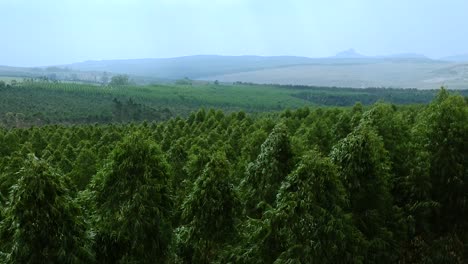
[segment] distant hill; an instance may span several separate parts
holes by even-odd
[[[369,64],[387,62],[414,61],[422,59],[430,60],[424,57],[411,55],[406,56],[402,55],[386,57],[372,57],[362,55],[351,49],[339,53],[332,57],[320,58],[315,58],[288,56],[233,56],[201,55],[171,58],[153,59],[108,60],[96,61],[89,61],[61,66],[74,70],[119,73],[163,79],[178,79],[182,78],[201,79],[214,76],[280,68],[304,65],[339,65],[362,64]]]
[[[385,56],[380,56],[383,58],[395,58],[410,59],[414,59],[431,60],[429,58],[422,54],[412,53],[402,53],[398,54],[393,54]]]
[[[336,54],[335,56],[331,57],[332,58],[366,58],[368,57],[361,54],[360,54],[353,49],[350,49],[343,51]]]
[[[460,54],[462,55],[458,55],[450,56],[442,58],[442,60],[454,62],[468,62],[468,54]]]
[[[209,77],[207,80],[218,80],[222,82],[245,82],[269,84],[284,84],[307,85],[328,86],[362,88],[369,87],[391,87],[429,89],[439,88],[441,86],[446,86],[451,89],[464,89],[468,88],[468,71],[466,66],[462,65],[445,62],[434,61],[426,59],[410,59],[397,58],[393,59],[383,59],[352,64],[324,64],[302,65],[228,74]]]
[[[151,76],[164,79],[175,79],[187,77],[193,79],[217,75],[256,70],[296,65],[300,65],[313,63],[314,59],[304,57],[284,56],[271,57],[253,56],[228,56],[206,55],[199,55],[197,56],[190,56],[173,58],[153,59],[112,60],[94,61],[88,61],[65,66],[75,70],[90,71],[104,71],[116,73],[122,73],[141,76]]]
[[[0,66],[0,76],[19,77],[31,77],[36,75],[42,73],[42,70],[38,68],[28,68],[18,67],[4,66]]]
[[[466,65],[457,61],[439,60],[434,60],[419,54],[409,53],[380,56],[365,56],[352,49],[348,49],[331,57],[317,58],[290,56],[231,56],[203,55],[169,58],[117,60],[88,61],[51,67],[27,68],[0,67],[0,76],[20,76],[24,77],[39,76],[49,76],[68,81],[76,80],[93,83],[100,83],[116,74],[125,74],[130,75],[131,80],[140,84],[159,82],[173,82],[179,79],[187,78],[200,81],[242,82],[310,85],[352,87],[356,88],[375,87],[420,88],[422,89],[437,88],[442,85],[448,86],[453,89],[466,89],[468,85],[468,73]],[[456,57],[462,61],[462,56]]]

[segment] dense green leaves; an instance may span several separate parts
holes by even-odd
[[[180,232],[186,232],[186,241],[179,241],[184,249],[182,256],[187,262],[202,263],[212,263],[219,253],[225,243],[231,242],[236,235],[236,224],[237,216],[240,211],[240,202],[234,187],[230,182],[229,177],[229,165],[224,153],[218,152],[213,155],[200,176],[195,182],[192,190],[188,195],[181,208],[184,225],[181,228]],[[193,256],[187,256],[187,248],[192,248]]]
[[[117,146],[111,154],[108,162],[97,175],[92,183],[90,196],[95,210],[93,217],[97,232],[96,239],[96,245],[97,259],[99,263],[153,263],[156,258],[162,262],[168,257],[168,249],[171,239],[171,230],[170,219],[172,211],[172,199],[170,194],[169,183],[168,166],[158,146],[153,141],[141,139],[143,134],[133,134],[124,139],[122,143]]]
[[[433,197],[441,206],[440,210],[436,214],[436,218],[437,224],[451,222],[450,230],[465,229],[468,227],[468,223],[464,219],[468,219],[468,107],[466,102],[462,97],[458,96],[449,97],[446,91],[442,89],[436,101],[430,106],[428,114],[427,140],[428,148],[430,155],[430,173],[433,185],[438,187],[433,189]]]
[[[389,256],[394,257],[395,253],[391,252],[394,242],[389,225],[390,220],[389,215],[394,214],[392,205],[393,201],[390,195],[389,176],[389,161],[387,152],[380,137],[364,122],[350,134],[338,143],[331,154],[334,161],[339,167],[340,175],[349,196],[350,204],[350,209],[353,215],[353,220],[356,227],[363,233],[369,244],[368,252],[366,255],[367,261],[373,263],[392,262]],[[398,228],[406,228],[404,225]],[[380,260],[383,256],[386,260]]]
[[[346,193],[338,177],[337,170],[330,160],[322,157],[316,152],[311,152],[304,155],[295,170],[287,176],[280,189],[277,196],[276,207],[270,209],[264,213],[261,223],[260,231],[251,240],[251,247],[258,250],[254,256],[277,263],[361,263],[363,259],[363,239],[361,234],[353,225],[350,215],[346,214],[344,210],[347,203]]]
[[[0,224],[0,236],[2,256],[2,263],[89,263],[93,261],[93,252],[91,248],[91,235],[80,208],[72,199],[62,177],[44,161],[30,155],[19,172],[18,182],[12,186],[8,203],[2,214],[3,218]]]
[[[450,94],[443,89],[431,105],[407,106],[378,103],[370,107],[357,103],[353,108],[303,108],[253,116],[244,112],[225,113],[212,109],[201,109],[185,118],[179,117],[164,122],[102,125],[58,125],[0,130],[0,260],[8,263],[94,263],[173,263],[466,263],[468,258],[467,205],[467,160],[468,110],[466,98]],[[99,96],[110,100],[109,115],[120,116],[122,122],[145,119],[145,105],[152,105],[151,89],[125,86],[108,92],[100,86]],[[75,111],[77,106],[84,107],[83,100],[97,97],[96,87],[80,86],[81,92],[59,85],[29,84],[37,89],[38,98],[55,93],[71,94],[77,97],[69,107]],[[148,95],[147,100],[125,98],[124,93]],[[9,115],[9,122],[22,126],[20,116]],[[281,91],[294,92],[295,88],[281,87]],[[20,84],[16,95],[25,92]],[[57,112],[66,118],[73,115]],[[96,111],[107,112],[96,105]],[[112,114],[112,98],[116,99]]]
[[[243,110],[249,112],[279,111],[288,107],[295,108],[307,106],[350,106],[360,100],[363,104],[368,105],[382,99],[392,103],[403,104],[429,103],[434,97],[437,90],[394,89],[359,89],[301,86],[286,86],[243,84],[227,85],[198,84],[190,85],[150,85],[144,86],[128,85],[128,81],[124,76],[118,75],[113,77],[114,81],[108,86],[103,86],[90,84],[62,83],[28,79],[13,85],[7,85],[0,88],[0,126],[13,127],[27,127],[33,125],[58,124],[84,124],[140,121],[144,120],[153,121],[165,120],[177,115],[188,116],[191,112],[203,107],[211,107],[231,111]],[[468,90],[460,90],[463,95],[468,95]]]
[[[273,130],[261,147],[261,151],[256,160],[248,165],[245,178],[241,184],[244,191],[244,199],[246,203],[246,208],[248,216],[258,216],[260,212],[260,208],[266,206],[261,204],[274,205],[276,194],[283,180],[291,170],[293,156],[288,135],[287,127],[283,124],[278,124]]]
[[[340,174],[344,181],[344,185],[348,192],[350,197],[350,205],[354,213],[364,214],[368,210],[386,210],[389,205],[388,181],[389,164],[386,150],[384,148],[381,140],[374,131],[364,124],[363,124],[345,138],[339,142],[332,152],[332,156],[334,160],[340,167]]]

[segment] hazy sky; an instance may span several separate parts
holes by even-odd
[[[329,56],[346,49],[353,48],[366,55],[376,55],[411,52],[424,54],[435,58],[449,55],[468,53],[468,0],[462,0],[0,0],[0,65],[29,66],[61,64],[87,60],[168,57],[201,54],[240,55],[292,55],[314,57]]]

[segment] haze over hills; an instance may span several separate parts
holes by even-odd
[[[88,61],[50,67],[24,68],[0,67],[0,76],[22,76],[27,77],[53,74],[60,79],[73,75],[73,79],[81,79],[91,82],[99,82],[103,75],[127,74],[138,83],[147,83],[165,81],[172,81],[183,78],[209,81],[267,83],[303,85],[334,86],[359,88],[370,87],[387,87],[433,89],[443,85],[447,86],[451,89],[466,89],[468,85],[468,56],[459,55],[438,60],[431,59],[421,54],[410,53],[376,56],[365,56],[353,49],[348,49],[330,57],[320,58],[313,58],[294,56],[236,56],[202,55],[168,58]]]
[[[366,58],[367,56],[360,54],[353,49],[352,48],[338,53],[334,56],[330,58]]]
[[[448,61],[459,62],[468,62],[468,54],[460,54],[458,55],[450,56],[442,58],[442,60]]]
[[[207,55],[197,55],[195,56],[188,56],[172,58],[150,59],[114,60],[94,61],[90,61],[68,65],[64,66],[72,69],[86,71],[105,71],[135,75],[146,76],[157,76],[164,79],[175,79],[187,77],[193,79],[222,74],[234,73],[269,68],[283,67],[286,66],[307,64],[311,63],[312,59],[304,57],[286,56],[269,57],[253,56],[229,56]]]

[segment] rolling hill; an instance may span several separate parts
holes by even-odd
[[[452,89],[466,89],[468,86],[468,72],[466,64],[455,64],[433,61],[427,62],[423,62],[416,60],[382,60],[377,62],[373,62],[356,64],[328,64],[302,65],[260,70],[214,76],[204,79],[211,80],[218,80],[222,82],[234,82],[239,81],[243,82],[306,85],[330,86],[359,88],[372,87],[395,87],[408,88],[431,89],[437,88],[441,86],[446,86]]]
[[[410,53],[371,57],[360,54],[351,49],[339,53],[334,56],[325,58],[314,58],[287,56],[270,57],[254,56],[228,56],[206,55],[161,59],[119,60],[103,61],[89,61],[65,66],[71,69],[82,71],[102,71],[127,74],[165,80],[188,78],[196,80],[220,81],[229,83],[236,82],[266,83],[350,87],[358,88],[371,87],[393,87],[431,89],[445,85],[452,89],[462,89],[467,87],[468,73],[460,63],[430,59],[422,55]]]
[[[443,85],[453,89],[466,89],[468,85],[468,77],[467,62],[463,62],[463,56],[457,56],[449,60],[434,60],[419,54],[410,53],[371,57],[360,54],[353,49],[349,49],[330,57],[322,58],[314,58],[291,56],[232,56],[202,55],[171,58],[89,61],[49,67],[26,68],[0,67],[0,76],[17,76],[21,77],[50,76],[65,80],[76,80],[100,83],[106,75],[110,77],[116,74],[128,74],[133,81],[139,84],[169,82],[184,78],[201,81],[244,82],[267,84],[285,84],[348,87],[358,88],[373,87],[386,87],[434,89]]]

